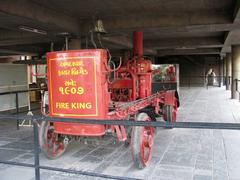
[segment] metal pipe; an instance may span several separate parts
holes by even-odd
[[[134,31],[133,34],[133,46],[134,56],[137,56],[142,57],[143,55],[143,32],[139,31]]]
[[[184,122],[176,122],[172,123],[172,122],[151,121],[137,121],[121,120],[117,120],[101,119],[103,120],[97,119],[84,119],[68,118],[70,119],[64,118],[54,118],[43,116],[36,115],[32,116],[19,116],[19,119],[24,120],[24,119],[31,120],[35,119],[37,122],[41,121],[62,122],[80,123],[87,124],[93,124],[114,125],[135,126],[142,126],[163,127],[184,128],[209,129],[213,129],[232,130],[240,130],[240,123],[216,123],[196,122],[192,122],[188,121]],[[16,115],[6,115],[0,114],[0,120],[5,119],[11,120],[15,120],[17,118]],[[1,159],[0,162],[1,164]],[[41,165],[40,168],[41,170]]]
[[[54,42],[51,42],[50,51],[53,52],[54,50]]]
[[[92,45],[93,45],[96,50],[97,48],[97,46],[94,40],[94,35],[92,30],[91,33],[90,31]]]
[[[65,47],[67,51],[69,49],[68,42],[68,38],[69,37],[65,36]]]
[[[19,114],[19,105],[18,92],[16,92],[16,110],[17,118]],[[20,123],[18,118],[17,119],[17,130],[19,130],[19,125]]]
[[[35,175],[35,180],[40,180],[40,170],[39,165],[40,167],[39,160],[39,141],[38,128],[38,124],[37,120],[34,119],[33,122],[34,139],[34,159]]]

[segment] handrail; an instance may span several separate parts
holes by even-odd
[[[32,88],[30,89],[21,90],[11,91],[2,92],[1,91],[0,96],[3,95],[15,94],[15,105],[16,113],[14,113],[18,115],[20,113],[19,110],[19,93],[22,93],[34,91],[39,91],[46,90],[46,87],[45,89],[41,88]],[[19,125],[20,123],[18,118],[15,119],[17,120],[16,123],[17,130],[19,130]]]
[[[47,89],[39,88],[31,88],[29,89],[22,90],[10,91],[0,92],[0,95],[14,94],[19,93],[23,93],[27,92],[36,91],[46,90]]]
[[[137,126],[144,126],[161,127],[170,128],[168,127],[178,128],[182,128],[213,129],[236,130],[240,130],[240,123],[217,123],[195,122],[177,122],[171,123],[173,122],[150,121],[140,121],[118,120],[107,120],[85,119],[78,119],[58,118],[54,118],[43,116],[28,116],[6,115],[0,115],[0,120],[8,119],[9,120],[14,120],[17,118],[22,119],[26,119],[33,121],[34,141],[34,163],[32,164],[18,162],[10,161],[5,161],[0,159],[0,163],[5,164],[18,166],[34,168],[35,170],[35,179],[40,180],[40,170],[46,170],[57,171],[61,172],[79,174],[89,176],[99,177],[113,179],[126,180],[124,179],[133,180],[137,180],[137,178],[123,177],[118,176],[110,175],[94,172],[79,170],[66,169],[40,165],[39,154],[40,153],[39,144],[38,123],[43,122],[41,121],[62,122],[82,123],[87,124],[105,124],[114,125]]]
[[[196,85],[200,86],[199,85],[207,88],[208,90],[209,82],[207,80],[208,76],[206,75],[200,75],[198,76],[180,76],[180,86],[186,86],[186,84],[188,88],[193,87],[191,86]],[[220,87],[221,85],[222,80],[223,82],[227,80],[228,79],[229,83],[231,78],[230,75],[227,79],[227,76],[214,76],[215,79],[218,79],[218,83],[216,84],[215,83],[215,87],[217,85]],[[203,81],[199,82],[196,82],[196,79],[200,79]]]

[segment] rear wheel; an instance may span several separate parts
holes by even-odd
[[[177,100],[175,100],[174,105],[164,105],[163,108],[163,119],[168,122],[172,123],[176,122],[177,110]],[[173,127],[166,127],[171,129]]]
[[[154,142],[154,129],[153,127],[141,126],[134,126],[132,130],[131,141],[131,147],[133,160],[136,166],[137,167],[141,169],[142,169],[148,165],[151,160],[152,156],[152,150]],[[136,120],[139,121],[149,121],[151,120],[149,116],[145,113],[139,113]]]
[[[173,106],[169,105],[165,105],[164,108],[163,113],[163,117],[165,121],[170,122],[175,122],[176,120],[176,112]]]
[[[40,126],[39,133],[39,138],[40,146],[44,154],[50,159],[55,159],[62,155],[65,151],[67,146],[67,143],[64,142],[64,137],[56,133],[54,133],[54,129],[53,125],[49,122],[45,121],[43,121]]]

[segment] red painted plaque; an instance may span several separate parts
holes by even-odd
[[[100,119],[104,119],[107,117],[109,97],[107,89],[106,74],[105,64],[107,59],[105,50],[78,50],[76,51],[72,51],[52,52],[47,54],[48,72],[49,100],[49,106],[50,116],[55,117],[83,118]],[[88,135],[103,134],[104,126],[100,125],[86,125],[67,123],[54,123],[55,130],[60,133],[80,135]]]

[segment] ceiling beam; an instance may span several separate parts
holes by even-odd
[[[103,44],[104,43],[116,44],[123,48],[131,49],[132,47],[132,43],[131,39],[125,36],[110,36],[106,37],[102,37]]]
[[[240,0],[236,0],[234,12],[234,23],[239,23],[240,21],[240,10],[239,12],[240,6]]]
[[[32,33],[21,31],[16,30],[16,31],[4,29],[0,29],[0,35],[1,33],[0,40],[13,39],[18,39],[32,37],[37,35],[38,34]]]
[[[186,34],[187,33],[199,34],[204,33],[225,32],[231,31],[235,31],[240,29],[240,22],[238,23],[234,23],[216,24],[198,25],[193,25],[170,27],[161,27],[151,28],[141,29],[145,32],[168,37],[170,34],[174,34],[175,37],[180,36],[180,37],[183,36],[183,38]]]
[[[214,47],[222,47],[223,45],[223,40],[221,40],[221,38],[214,37],[210,37],[196,38],[192,37],[194,38],[175,38],[159,39],[145,40],[144,43],[144,47],[148,48],[163,49],[185,48],[197,48]]]
[[[35,44],[42,43],[46,43],[55,42],[56,40],[57,39],[52,39],[44,37],[32,37],[30,38],[21,38],[4,40],[0,40],[0,46],[5,46],[20,45]]]
[[[131,32],[135,30],[139,30],[151,32],[157,31],[157,33],[166,34],[173,33],[178,34],[189,32],[213,32],[234,30],[240,28],[240,22],[232,23],[232,14],[229,12],[220,11],[216,12],[187,12],[167,14],[161,13],[155,11],[153,12],[143,12],[140,17],[138,13],[131,13],[127,16],[122,16],[108,17],[103,19],[103,23],[106,30],[111,33],[122,31],[123,32]],[[1,0],[0,7],[0,12],[9,16],[19,18],[36,24],[40,27],[44,26],[55,27],[59,32],[66,31],[76,34],[80,33],[80,29],[86,29],[84,23],[80,22],[77,18],[71,17],[61,12],[58,12],[28,0]],[[150,42],[146,42],[146,45],[144,49],[144,54],[155,54],[158,52],[153,49],[155,48],[161,49],[172,48],[185,48],[192,47],[196,48],[209,47],[222,47],[222,42],[216,39],[201,40],[199,39],[198,45],[196,41],[188,39],[181,39],[176,41],[174,40],[165,41],[159,42],[155,41],[155,45]],[[132,49],[132,40],[126,37],[120,36],[118,37],[109,37],[103,38],[103,42],[111,43],[117,45],[121,48],[125,48]],[[11,39],[0,40],[0,46],[13,45],[14,41],[17,44],[27,44],[33,41],[33,43],[38,43],[42,39],[37,36],[34,40],[32,37],[20,39],[11,41]],[[43,41],[48,41],[48,36],[46,39],[42,38]],[[22,25],[20,21],[17,25]],[[185,49],[183,50],[188,51],[189,49]]]
[[[217,12],[206,12],[184,13],[177,13],[169,15],[170,14],[164,14],[156,13],[148,14],[143,12],[139,18],[139,14],[134,15],[130,15],[123,17],[119,17],[110,19],[105,19],[103,20],[106,30],[111,32],[118,31],[122,31],[146,30],[158,28],[173,27],[184,27],[181,29],[189,29],[185,27],[197,26],[201,25],[202,27],[206,27],[203,25],[222,24],[230,24],[232,21],[232,16],[230,13],[222,12],[217,13]],[[175,28],[175,32],[177,31]]]
[[[63,40],[63,37],[61,40],[60,37],[47,35],[40,35],[33,33],[26,32],[16,31],[1,29],[0,30],[0,35],[1,33],[0,40],[0,46],[4,46],[19,45],[33,44],[42,43],[54,42]]]
[[[125,36],[111,36],[107,37],[102,37],[103,44],[104,43],[108,43],[119,46],[120,49],[131,49],[133,48],[133,44],[132,39]],[[144,49],[143,48],[144,54],[149,55],[156,55],[157,53],[157,51],[155,49],[151,48],[145,48]]]
[[[44,48],[43,48],[36,46],[23,45],[19,46],[5,46],[1,48],[0,49],[0,53],[5,53],[11,55],[37,55],[45,52]]]
[[[20,0],[22,1],[16,0],[1,0],[0,7],[0,12],[13,16],[22,18],[33,21],[41,27],[41,25],[50,26],[52,25],[57,27],[62,30],[74,33],[78,33],[79,31],[79,21],[75,18],[68,16],[63,13],[59,12],[46,8],[31,1],[25,0]],[[21,22],[18,23],[21,24]]]
[[[208,54],[220,54],[220,49],[218,48],[203,48],[201,49],[179,49],[163,50],[158,50],[157,53],[158,51],[158,56],[176,55],[191,55]]]
[[[26,51],[21,51],[10,49],[0,49],[0,54],[16,55],[28,55],[33,54],[35,53],[30,53]]]
[[[231,53],[231,45],[233,45],[240,44],[240,30],[239,30],[240,28],[236,28],[238,29],[232,29],[228,32],[225,33],[225,39],[223,48],[221,50],[221,54],[223,55],[227,53]],[[240,0],[236,0],[235,6],[234,13],[233,25],[236,25],[240,23]]]

